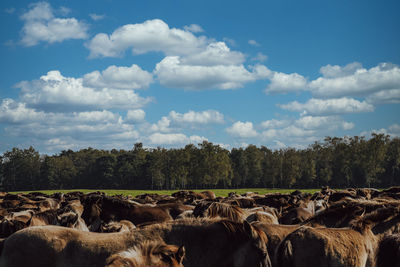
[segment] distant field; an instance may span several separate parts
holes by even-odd
[[[108,195],[127,195],[136,196],[141,194],[150,193],[163,194],[170,195],[179,190],[106,190],[76,189],[72,190],[47,190],[31,191],[27,191],[9,192],[12,193],[22,193],[37,192],[41,192],[46,194],[50,194],[58,192],[62,192],[64,193],[76,191],[80,191],[86,193],[99,191],[104,192]],[[278,189],[258,188],[245,188],[241,189],[209,189],[209,190],[213,191],[217,196],[226,197],[231,192],[235,192],[241,194],[248,192],[256,192],[260,194],[273,193],[288,193],[292,192],[297,189]],[[319,189],[298,189],[303,192],[313,193],[321,190]],[[199,192],[204,191],[208,189],[200,189],[201,190],[193,190],[191,191]]]

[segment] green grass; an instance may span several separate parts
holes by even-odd
[[[37,192],[41,192],[47,194],[52,194],[58,192],[62,192],[64,193],[76,191],[80,191],[84,193],[94,192],[99,191],[104,192],[108,195],[127,195],[136,196],[141,194],[150,193],[163,194],[170,195],[179,190],[111,190],[105,189],[101,190],[93,189],[76,189],[72,190],[47,190],[29,191],[25,191],[9,192],[12,193],[22,193]],[[235,192],[241,194],[248,192],[256,192],[260,194],[275,193],[291,193],[296,189],[280,189],[258,188],[243,188],[241,189],[209,189],[212,191],[218,196],[225,197],[231,192]],[[300,191],[305,192],[313,193],[321,190],[319,189],[299,189]],[[207,189],[200,189],[198,190],[192,190],[196,192],[201,192]]]

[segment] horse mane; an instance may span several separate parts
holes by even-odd
[[[208,217],[214,218],[215,217],[222,217],[236,222],[240,222],[243,221],[243,217],[244,213],[242,209],[238,206],[234,206],[224,203],[217,202],[213,202],[207,209],[208,213]]]

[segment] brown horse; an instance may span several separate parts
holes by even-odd
[[[292,232],[298,229],[300,225],[284,225],[274,224],[259,222],[254,222],[253,221],[252,226],[256,227],[264,232],[267,238],[267,242],[266,244],[271,261],[272,266],[277,266],[275,260],[275,253],[279,245],[284,238]]]
[[[246,217],[246,215],[240,207],[231,205],[226,203],[214,202],[204,202],[198,204],[195,208],[193,212],[194,216],[199,217],[218,218],[222,218],[237,222],[243,222]]]
[[[185,250],[183,246],[180,247],[172,245],[167,245],[162,243],[156,242],[144,242],[144,243],[122,252],[110,256],[106,261],[106,267],[123,267],[121,266],[130,267],[183,267],[182,262],[185,254]]]
[[[387,233],[390,233],[398,230],[400,208],[392,206],[378,209],[367,215],[358,217],[349,224],[352,228],[314,228],[303,226],[290,234],[283,240],[279,246],[276,254],[278,266],[353,266],[357,267],[368,266],[375,266],[376,262],[376,254],[379,240]],[[373,228],[376,231],[374,235]]]
[[[90,225],[99,218],[105,222],[124,220],[129,220],[135,225],[146,223],[159,223],[171,220],[173,219],[169,213],[170,210],[155,206],[156,207],[145,205],[136,205],[127,201],[115,197],[101,196],[97,196],[95,195],[84,200],[84,210],[82,216],[88,226]]]
[[[399,267],[400,265],[400,234],[394,234],[386,236],[380,241],[377,256],[377,267]]]
[[[101,226],[101,232],[106,233],[119,232],[126,231],[130,231],[136,228],[136,226],[131,222],[126,220],[122,220],[120,221],[112,221],[107,224]]]
[[[159,241],[178,246],[184,245],[186,249],[186,256],[183,262],[185,266],[247,267],[256,266],[270,266],[269,256],[265,246],[266,238],[262,231],[246,222],[242,223],[236,223],[231,221],[187,219],[160,224],[155,224],[128,232],[108,233],[96,233],[79,231],[75,229],[55,226],[30,227],[15,233],[5,240],[0,260],[0,266],[14,267],[12,266],[41,266],[45,267],[62,266],[104,266],[107,258],[115,254],[133,247],[146,241]]]
[[[297,230],[289,234],[280,244],[276,253],[276,258],[277,266],[285,267],[306,266],[312,267],[329,266],[350,266],[354,267],[375,266],[375,254],[377,242],[377,238],[373,234],[369,228],[361,232],[348,228],[314,228],[303,226]]]

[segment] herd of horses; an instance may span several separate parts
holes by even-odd
[[[374,266],[381,267],[400,266],[400,187],[394,187],[384,190],[377,190],[372,188],[337,190],[325,188],[313,194],[296,191],[289,194],[261,194],[249,192],[241,195],[230,193],[228,197],[216,197],[212,191],[197,192],[189,191],[179,191],[171,195],[146,194],[135,196],[109,196],[101,192],[88,193],[76,192],[47,195],[42,193],[16,194],[0,193],[0,267],[36,266],[47,267],[80,266],[156,266],[160,267],[197,266],[240,267],[263,266]]]

